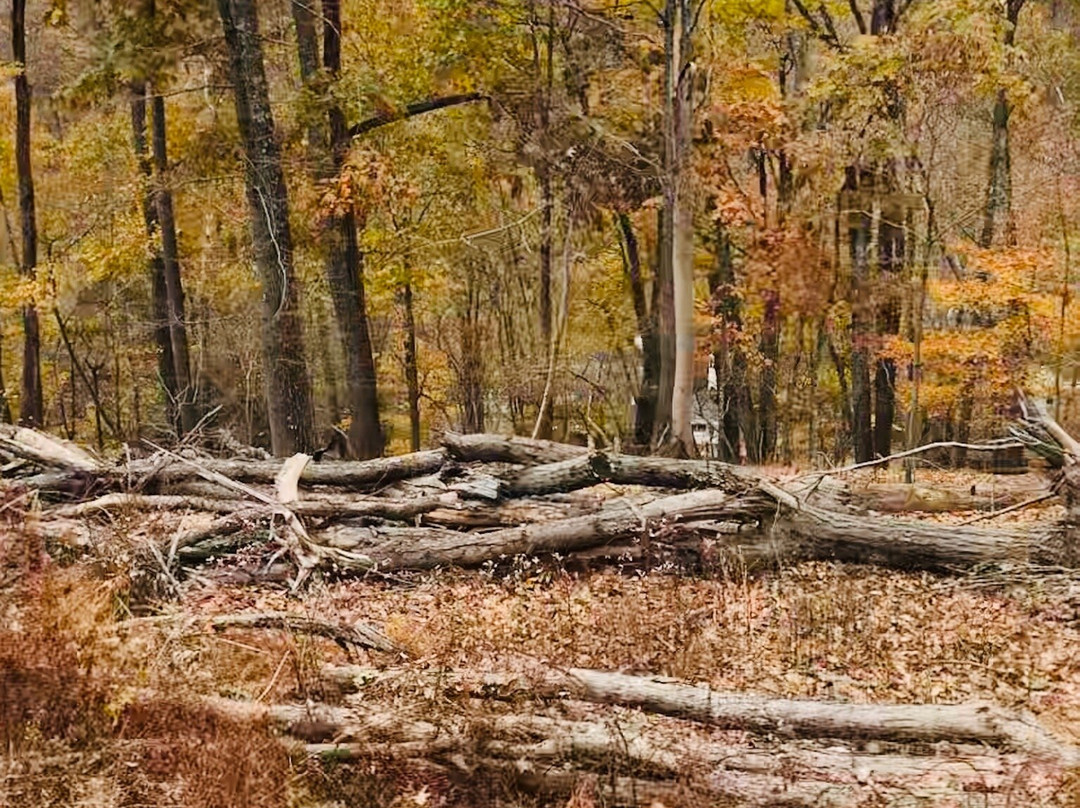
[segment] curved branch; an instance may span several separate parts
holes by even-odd
[[[489,100],[487,95],[475,92],[474,93],[460,94],[432,98],[410,104],[401,109],[377,114],[359,122],[351,127],[348,131],[349,138],[355,138],[370,131],[388,124],[429,112],[476,101]]]

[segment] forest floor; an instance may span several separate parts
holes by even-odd
[[[333,702],[341,697],[321,675],[325,665],[350,663],[415,671],[496,671],[512,673],[583,668],[668,676],[725,690],[860,703],[944,703],[986,701],[1032,713],[1063,742],[1080,745],[1080,575],[1050,570],[1034,578],[972,571],[948,577],[818,561],[753,572],[729,564],[687,572],[674,569],[570,569],[569,564],[518,557],[494,569],[311,581],[297,597],[282,583],[249,580],[242,555],[203,567],[179,583],[179,598],[159,603],[133,603],[129,584],[133,548],[125,548],[121,518],[112,547],[91,557],[65,558],[24,537],[10,510],[0,534],[0,806],[185,806],[320,806],[531,805],[544,799],[524,796],[508,783],[403,763],[373,747],[363,760],[343,763],[307,756],[303,747],[288,748],[270,725],[228,715],[214,706],[223,700],[260,704]],[[284,630],[210,628],[215,615],[282,610],[345,624],[362,621],[382,629],[401,649],[396,653],[342,649],[329,640]],[[441,714],[515,709],[478,700],[450,703],[442,692],[416,682],[367,691],[365,707],[438,724]],[[1079,805],[1080,778],[1040,778],[1034,769],[1009,799],[1014,805]],[[957,471],[920,479],[922,485],[959,487],[988,484],[989,476]],[[1040,505],[1000,518],[1014,525],[1050,518],[1054,505]],[[553,804],[580,806],[602,804],[586,784]],[[686,805],[708,805],[692,796],[694,772],[686,771]],[[942,513],[931,517],[948,524],[972,514]],[[326,740],[314,726],[311,740]]]

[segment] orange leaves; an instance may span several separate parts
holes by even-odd
[[[374,208],[383,206],[389,199],[407,204],[419,197],[419,191],[411,181],[394,172],[394,166],[386,155],[372,149],[353,149],[339,174],[322,197],[320,207],[324,215],[340,216],[353,211],[361,221]]]

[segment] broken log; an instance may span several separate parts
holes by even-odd
[[[827,738],[857,741],[919,742],[927,744],[972,742],[1057,760],[1068,766],[1080,766],[1080,751],[1054,738],[1032,715],[1012,712],[988,703],[951,704],[862,704],[760,696],[742,692],[719,691],[666,678],[630,675],[586,669],[571,669],[566,672],[541,671],[530,674],[460,672],[455,670],[411,671],[404,669],[379,670],[354,666],[325,666],[321,675],[344,692],[362,693],[353,699],[358,705],[367,701],[367,690],[386,687],[396,696],[437,692],[448,698],[480,698],[519,702],[528,699],[574,699],[600,704],[617,705],[730,730],[740,730],[786,738]]]
[[[299,477],[301,485],[339,486],[356,490],[371,490],[395,481],[439,471],[448,456],[445,450],[438,449],[365,461],[310,462]],[[278,461],[238,460],[224,460],[200,458],[197,466],[240,482],[273,484],[282,468],[282,463]],[[152,479],[166,486],[174,482],[185,482],[198,476],[198,472],[186,464],[174,463],[159,469],[151,468],[151,461],[135,461],[125,469],[131,476],[152,475]]]
[[[393,653],[400,653],[400,648],[382,632],[370,625],[359,622],[349,625],[326,622],[308,616],[282,612],[261,612],[220,615],[210,619],[210,627],[217,631],[235,628],[248,629],[276,629],[325,637],[344,648],[359,647]]]
[[[584,687],[583,697],[591,701],[632,706],[651,712],[698,721],[727,729],[741,729],[787,737],[823,737],[927,742],[975,741],[1060,761],[1067,767],[1080,766],[1080,751],[1055,739],[1031,717],[1015,714],[991,704],[929,705],[897,705],[830,703],[808,700],[774,699],[722,692],[661,679],[573,668],[567,673]]]
[[[1048,761],[1037,765],[1024,755],[983,748],[965,749],[946,744],[924,749],[924,754],[879,753],[806,741],[755,739],[719,740],[704,730],[674,720],[631,713],[610,713],[564,705],[579,717],[567,718],[561,713],[523,713],[519,702],[514,714],[423,709],[372,710],[366,698],[347,707],[275,705],[267,713],[284,732],[307,742],[310,754],[337,761],[369,761],[373,755],[401,758],[419,757],[478,777],[509,766],[526,775],[554,771],[573,778],[579,787],[593,778],[633,777],[646,794],[688,792],[733,798],[740,804],[863,805],[869,796],[941,802],[966,793],[978,793],[981,804],[1003,804],[1023,789],[1025,779],[1039,769],[1041,776],[1062,777],[1064,769]],[[553,787],[551,782],[516,783],[529,789]]]
[[[506,487],[511,496],[536,495],[569,491],[606,482],[615,484],[677,489],[693,489],[716,487],[732,492],[746,490],[759,480],[761,476],[728,464],[710,461],[683,460],[659,457],[645,457],[596,451],[556,462],[533,466],[509,474],[506,478]]]
[[[464,533],[436,528],[390,529],[336,525],[316,533],[316,540],[322,544],[348,548],[364,556],[366,560],[357,563],[356,568],[367,569],[373,565],[384,571],[433,568],[441,566],[475,567],[508,557],[541,553],[564,553],[595,546],[630,535],[636,535],[660,521],[674,529],[690,530],[695,520],[753,521],[771,504],[763,495],[736,497],[719,490],[704,490],[666,497],[639,506],[626,497],[607,502],[591,514],[481,533]]]
[[[441,442],[454,458],[462,462],[507,463],[523,465],[534,465],[558,462],[589,454],[589,450],[585,447],[514,436],[506,437],[490,434],[460,434],[447,432],[443,436]]]

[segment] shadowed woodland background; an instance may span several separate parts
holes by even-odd
[[[763,462],[863,460],[934,439],[1000,436],[1017,387],[1043,395],[1066,427],[1074,423],[1077,337],[1072,248],[1077,196],[1076,101],[1078,8],[1065,0],[690,3],[418,0],[411,2],[40,2],[19,0],[3,22],[11,90],[0,98],[2,395],[0,415],[102,446],[184,434],[204,416],[230,440],[283,452],[321,447],[335,424],[350,436],[346,452],[363,458],[420,447],[438,430],[497,431]]]

